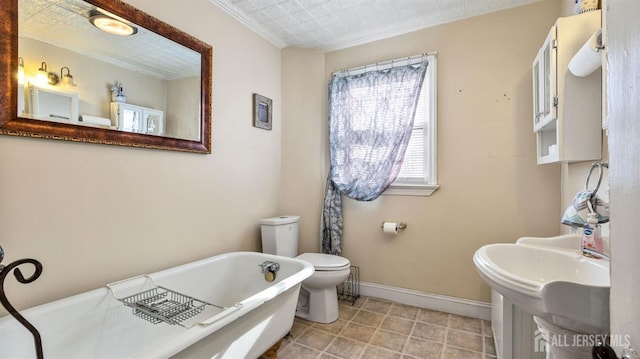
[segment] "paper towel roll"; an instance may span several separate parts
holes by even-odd
[[[383,227],[383,232],[386,234],[398,235],[398,227],[396,223],[394,222],[384,222]]]
[[[602,56],[599,50],[601,43],[601,30],[597,30],[577,52],[570,61],[568,66],[571,73],[577,76],[584,77],[589,75],[602,65]]]

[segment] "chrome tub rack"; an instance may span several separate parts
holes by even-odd
[[[117,299],[133,309],[133,314],[151,323],[156,324],[163,322],[174,325],[176,324],[186,327],[183,322],[203,312],[206,306],[209,305],[220,309],[224,309],[223,307],[208,303],[174,291],[161,286],[159,286],[122,298]]]
[[[153,324],[164,323],[190,328],[196,324],[208,325],[242,307],[237,303],[230,307],[226,307],[204,301],[159,285],[148,274],[139,276],[108,284],[106,286],[116,300],[131,308],[134,315]],[[130,287],[128,293],[122,296],[117,296],[114,287],[121,285],[125,286],[135,280],[142,280],[147,281],[146,288],[140,287],[133,294]]]

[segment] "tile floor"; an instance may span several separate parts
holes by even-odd
[[[278,359],[302,359],[313,358],[324,359],[347,358],[414,359],[418,358],[453,359],[495,359],[494,340],[492,336],[490,322],[477,319],[419,308],[370,297],[360,297],[353,306],[347,302],[340,302],[340,317],[336,322],[329,324],[314,323],[296,318],[289,337],[285,338],[278,352]]]

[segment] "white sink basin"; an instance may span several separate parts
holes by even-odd
[[[477,250],[474,256],[474,262],[482,278],[495,290],[526,311],[561,327],[580,333],[601,333],[609,331],[609,297],[610,285],[608,260],[587,258],[581,255],[578,250],[580,238],[573,235],[568,235],[547,239],[529,238],[521,239],[515,244],[492,244],[484,246]]]

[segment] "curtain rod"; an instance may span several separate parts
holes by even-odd
[[[435,52],[431,52],[415,55],[389,60],[382,61],[372,64],[363,65],[359,66],[336,71],[332,73],[332,76],[351,73],[365,72],[367,67],[373,67],[382,68],[389,67],[389,68],[393,67],[394,63],[400,63],[406,61],[406,65],[417,63],[424,57],[429,56],[434,56],[438,53],[434,51]]]

